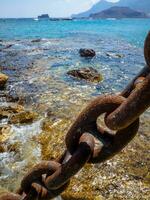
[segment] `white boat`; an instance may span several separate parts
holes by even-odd
[[[116,18],[107,18],[107,20],[116,20]]]
[[[39,19],[38,18],[34,18],[34,21],[38,21]]]

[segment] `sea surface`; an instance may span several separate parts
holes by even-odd
[[[13,145],[13,150],[0,153],[0,188],[13,191],[18,187],[22,177],[29,168],[43,159],[48,159],[55,156],[54,151],[58,154],[65,148],[64,139],[67,130],[78,114],[91,99],[99,95],[107,93],[115,93],[120,92],[145,65],[143,50],[144,40],[150,28],[150,19],[126,19],[116,20],[112,19],[104,20],[94,20],[54,21],[46,20],[36,21],[33,19],[0,19],[0,70],[9,76],[9,80],[5,88],[0,94],[0,105],[8,106],[10,102],[22,104],[28,110],[32,110],[39,113],[39,119],[31,124],[17,125],[9,124],[7,119],[0,121],[0,126],[7,125],[10,131],[5,142],[6,146]],[[73,78],[66,74],[69,70],[82,68],[80,67],[93,67],[103,76],[103,80],[99,83],[93,83]],[[93,48],[96,52],[96,57],[89,59],[79,57],[79,48]],[[134,191],[131,191],[134,197],[146,190],[140,183],[134,182],[128,187],[132,190],[131,185],[135,185]],[[120,195],[124,195],[129,199],[130,195],[126,193],[126,189],[122,194],[119,186],[117,192],[119,199]],[[43,129],[43,121],[47,125],[47,120],[51,125],[49,130]],[[104,192],[104,198],[109,199],[108,194]],[[15,184],[11,184],[12,180]]]
[[[143,42],[147,32],[149,31],[150,23],[150,19],[127,19],[115,20],[111,19],[105,20],[84,20],[62,21],[53,21],[47,20],[35,21],[32,19],[0,19],[0,38],[8,40],[20,39],[43,38],[57,38],[78,37],[84,35],[92,35],[98,37],[105,37],[124,40],[133,44],[141,47],[143,46]]]

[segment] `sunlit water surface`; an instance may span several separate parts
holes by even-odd
[[[7,146],[13,146],[13,150],[0,153],[0,177],[1,187],[14,191],[19,185],[22,177],[30,167],[44,159],[48,159],[55,156],[54,151],[59,155],[65,147],[64,141],[64,137],[70,125],[78,114],[86,104],[89,101],[94,97],[106,93],[115,93],[121,91],[125,86],[140,70],[145,64],[143,53],[143,44],[146,34],[150,27],[150,20],[117,20],[113,21],[109,20],[91,21],[62,21],[58,22],[44,21],[34,21],[33,19],[5,20],[0,19],[0,67],[3,73],[9,74],[9,80],[4,92],[8,93],[13,99],[18,98],[21,103],[28,109],[38,112],[40,116],[38,120],[31,124],[21,125],[10,125],[10,130],[5,145]],[[98,70],[103,76],[103,81],[99,83],[92,83],[84,81],[80,81],[68,76],[67,71],[83,67],[92,67]],[[81,58],[78,52],[80,48],[93,48],[96,52],[96,57],[89,59]],[[43,121],[47,120],[50,125],[50,129],[43,130]],[[1,126],[8,124],[7,120],[1,120]],[[1,105],[7,100],[1,95]],[[44,144],[49,145],[52,143],[51,147],[47,150]],[[42,39],[39,42],[33,41],[38,38]]]

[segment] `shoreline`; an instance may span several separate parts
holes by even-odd
[[[17,124],[7,124],[7,120],[1,121],[3,126],[5,125],[3,141],[8,150],[0,154],[3,161],[0,166],[1,174],[2,186],[7,187],[13,192],[19,184],[21,179],[27,170],[42,159],[47,160],[56,157],[61,154],[65,147],[64,140],[65,134],[71,124],[82,109],[90,100],[98,95],[106,92],[114,93],[120,91],[128,82],[144,65],[142,50],[123,41],[103,40],[98,38],[97,40],[93,39],[91,45],[91,38],[89,40],[83,40],[79,37],[74,40],[70,39],[59,39],[32,42],[31,39],[24,43],[21,39],[11,46],[3,45],[8,47],[0,52],[0,69],[10,77],[4,91],[8,92],[9,101],[23,106],[25,110],[38,112],[39,118],[31,123]],[[149,178],[149,170],[148,172],[149,160],[147,150],[149,147],[148,139],[149,129],[149,111],[143,115],[140,129],[138,134],[132,142],[119,154],[112,159],[102,164],[90,165],[86,165],[73,179],[69,188],[62,196],[64,200],[75,199],[93,200],[130,199],[136,200],[149,198],[150,195],[148,190]],[[83,81],[79,81],[66,76],[68,70],[81,67],[82,66],[93,66],[101,72],[104,77],[103,82],[97,84]],[[90,45],[96,50],[97,56],[90,60],[80,58],[78,52],[79,47],[85,47]],[[1,103],[8,100],[2,98]],[[122,55],[119,57],[115,56],[118,54]],[[16,184],[12,185],[13,180]]]

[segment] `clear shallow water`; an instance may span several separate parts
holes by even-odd
[[[62,108],[62,103],[66,108],[70,102],[70,105],[74,104],[74,101],[78,102],[81,98],[85,99],[89,99],[93,96],[96,96],[103,93],[109,93],[121,91],[125,86],[141,68],[145,65],[143,55],[143,49],[135,46],[124,40],[105,37],[100,37],[93,35],[77,35],[64,38],[47,39],[43,39],[39,42],[32,42],[32,39],[11,40],[2,42],[2,50],[0,53],[0,61],[3,72],[9,75],[9,84],[7,85],[7,89],[11,95],[15,98],[15,96],[19,96],[24,99],[27,104],[33,106],[44,103],[45,104],[51,106],[55,105],[55,109]],[[97,84],[84,81],[79,81],[68,76],[67,72],[72,69],[80,68],[82,67],[92,67],[98,70],[103,76],[103,81]],[[96,58],[90,59],[81,58],[78,52],[80,48],[93,48],[97,54]],[[122,57],[116,57],[117,53]],[[10,44],[12,47],[7,48]],[[110,53],[110,56],[106,55]]]
[[[111,20],[89,21],[61,21],[57,22],[47,21],[35,21],[31,19],[24,20],[24,19],[16,20],[0,20],[0,57],[0,70],[10,76],[4,92],[8,93],[13,99],[19,99],[24,104],[27,109],[32,109],[40,113],[41,119],[33,124],[21,126],[11,126],[11,130],[5,144],[6,146],[15,145],[15,150],[2,153],[0,153],[0,173],[1,187],[13,190],[18,186],[23,175],[32,166],[43,158],[47,158],[52,157],[53,152],[61,152],[64,147],[64,136],[69,126],[76,116],[91,98],[104,93],[113,93],[121,91],[125,86],[140,70],[145,64],[143,53],[143,44],[146,34],[150,28],[150,20]],[[99,71],[103,77],[103,81],[99,83],[92,83],[84,81],[79,81],[67,76],[67,71],[73,69],[82,67],[93,67]],[[93,48],[96,52],[96,57],[92,59],[85,59],[80,57],[78,52],[80,48]],[[41,122],[45,120],[48,112],[51,113],[50,119],[51,128],[50,132],[43,133]],[[44,143],[40,144],[37,137],[42,134],[44,134]],[[41,38],[40,42],[33,42],[32,39]],[[0,98],[0,102],[3,103],[8,99]],[[47,153],[45,149],[45,144],[50,148]],[[115,57],[118,53],[122,57]],[[12,180],[17,184],[10,184]],[[1,123],[7,124],[7,120]]]

